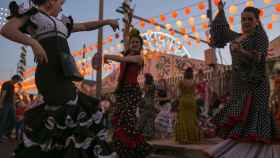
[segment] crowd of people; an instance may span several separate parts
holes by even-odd
[[[10,137],[16,137],[18,144],[13,156],[17,158],[38,157],[46,158],[55,157],[79,158],[90,157],[112,157],[116,155],[120,158],[141,158],[146,157],[154,150],[147,140],[173,138],[178,144],[199,144],[205,138],[218,136],[226,140],[208,151],[209,156],[217,158],[233,158],[234,153],[238,153],[239,157],[254,158],[260,156],[271,158],[280,153],[279,145],[274,145],[279,142],[280,130],[274,115],[279,119],[279,91],[275,91],[272,97],[273,108],[269,109],[269,91],[267,78],[265,70],[265,57],[267,53],[268,39],[261,25],[258,8],[246,7],[241,14],[242,34],[231,31],[225,17],[223,1],[219,3],[218,8],[219,12],[211,25],[211,46],[220,48],[229,43],[232,57],[231,85],[222,93],[218,92],[205,77],[204,72],[193,67],[189,67],[183,72],[183,79],[172,85],[161,79],[158,85],[151,74],[146,74],[143,87],[138,83],[138,78],[144,66],[144,60],[141,54],[144,43],[139,31],[134,28],[130,30],[127,41],[128,45],[120,55],[104,55],[104,64],[113,61],[120,63],[120,73],[115,93],[105,95],[100,99],[91,96],[84,91],[77,88],[73,82],[82,82],[83,78],[80,74],[69,49],[67,39],[72,32],[89,31],[108,25],[114,30],[118,29],[118,24],[116,20],[91,21],[82,23],[75,23],[71,17],[57,18],[65,0],[31,0],[33,7],[23,11],[14,1],[10,3],[11,16],[1,30],[1,34],[8,39],[31,47],[37,64],[35,76],[36,85],[40,96],[34,96],[15,91],[15,85],[22,80],[17,74],[2,85],[0,101],[0,132],[1,142]],[[276,89],[280,87],[278,82]]]

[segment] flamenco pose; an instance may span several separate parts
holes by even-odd
[[[118,86],[115,92],[116,100],[116,111],[115,109],[112,122],[115,129],[113,137],[113,145],[117,153],[120,158],[144,158],[149,154],[151,150],[151,146],[145,142],[144,137],[137,129],[137,123],[136,110],[142,103],[141,99],[142,93],[139,86],[137,79],[139,73],[143,66],[143,59],[140,53],[142,49],[143,45],[143,41],[138,30],[132,29],[129,35],[128,50],[124,52],[124,56],[122,57],[115,55],[105,55],[103,60],[113,60],[121,63],[120,66],[120,73]]]
[[[279,130],[274,119],[273,118],[268,105],[269,91],[269,87],[265,69],[265,59],[267,54],[268,44],[268,38],[261,24],[259,13],[260,13],[259,9],[252,7],[246,7],[241,14],[242,33],[241,34],[234,32],[230,29],[225,17],[223,1],[218,5],[219,13],[215,18],[211,27],[212,43],[214,47],[224,47],[226,43],[231,42],[230,47],[232,59],[232,81],[231,100],[229,104],[225,105],[223,109],[214,117],[213,122],[218,126],[217,134],[226,140],[209,150],[208,153],[215,158],[275,158],[280,157],[280,146],[275,144],[280,144],[279,137]]]
[[[1,32],[3,36],[13,41],[26,45],[31,46],[37,63],[37,67],[35,75],[36,85],[40,94],[44,96],[44,103],[34,108],[27,112],[24,120],[23,143],[19,145],[15,152],[15,158],[28,158],[32,157],[51,158],[57,157],[58,158],[100,157],[111,154],[111,150],[106,142],[106,132],[103,122],[103,113],[98,109],[99,100],[90,97],[80,92],[78,92],[72,81],[79,81],[83,79],[79,74],[73,58],[70,53],[67,40],[71,32],[88,31],[93,30],[106,25],[110,25],[114,30],[118,28],[118,24],[115,20],[93,21],[82,23],[73,23],[72,17],[65,17],[61,21],[57,17],[65,0],[31,0],[34,7],[24,11],[14,2],[10,2],[11,15],[7,24],[3,26]]]

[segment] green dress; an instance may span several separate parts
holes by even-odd
[[[200,141],[200,131],[198,126],[197,109],[195,97],[195,85],[189,86],[188,86],[182,83],[184,82],[180,82],[178,86],[182,95],[181,95],[178,113],[177,115],[177,119],[175,127],[175,140],[180,143],[185,144],[192,144],[199,143]]]

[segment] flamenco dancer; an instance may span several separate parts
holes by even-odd
[[[113,137],[113,146],[117,153],[120,158],[143,158],[147,156],[151,151],[151,146],[145,142],[144,137],[137,129],[137,124],[136,109],[142,104],[141,97],[142,93],[137,80],[138,75],[142,68],[144,63],[143,59],[141,55],[141,51],[143,46],[143,41],[138,30],[132,29],[129,34],[128,46],[128,50],[124,51],[122,57],[115,55],[104,55],[104,60],[111,60],[115,61],[120,62],[120,73],[118,86],[115,92],[116,100],[116,110],[114,111],[113,120],[112,122],[115,129]]]
[[[72,32],[90,31],[106,25],[111,26],[114,30],[118,28],[118,24],[116,20],[93,21],[82,23],[74,23],[71,17],[65,17],[61,20],[57,18],[64,4],[64,0],[31,0],[33,7],[24,11],[14,1],[9,4],[11,14],[7,23],[1,30],[2,35],[8,39],[31,47],[37,64],[35,76],[36,85],[40,94],[44,96],[44,103],[28,111],[24,119],[23,143],[19,145],[15,152],[15,158],[63,158],[74,158],[101,157],[110,155],[111,151],[106,142],[106,132],[103,122],[103,116],[98,107],[99,100],[90,97],[78,91],[72,81],[79,81],[83,79],[80,75],[75,64],[74,58],[71,56],[67,40]]]
[[[259,13],[260,13],[259,9],[252,7],[246,7],[241,14],[241,19],[242,33],[237,33],[231,30],[226,20],[223,1],[221,1],[218,6],[219,12],[215,18],[211,27],[212,42],[211,42],[214,47],[223,47],[230,41],[230,48],[232,59],[232,80],[231,101],[214,117],[213,122],[218,126],[217,134],[225,140],[208,151],[211,157],[218,158],[276,158],[280,156],[279,136],[279,130],[274,119],[273,118],[268,105],[269,91],[269,87],[265,69],[265,60],[269,43],[268,38],[261,24]]]

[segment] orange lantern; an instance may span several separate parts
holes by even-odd
[[[261,8],[260,11],[260,17],[262,17],[263,18],[265,14],[265,12],[264,8]]]
[[[205,3],[203,2],[199,2],[197,6],[197,7],[200,11],[204,11],[206,7]]]
[[[234,16],[229,16],[229,23],[232,24],[234,23]]]
[[[195,19],[192,17],[191,16],[188,20],[189,25],[194,26],[195,22]]]
[[[271,22],[267,24],[267,28],[268,30],[272,30],[273,26],[273,23]]]
[[[165,22],[166,20],[166,19],[165,15],[161,14],[160,15],[160,20],[161,22]]]
[[[280,12],[280,3],[276,4],[275,5],[275,10],[276,12]]]
[[[186,43],[190,46],[192,46],[192,45],[191,41],[189,41]]]
[[[272,18],[271,16],[272,22],[276,22],[278,19],[278,15],[274,14],[272,14]]]
[[[180,28],[180,32],[183,34],[186,34],[186,29],[184,28]]]
[[[201,27],[203,30],[207,30],[208,28],[208,23],[203,23],[202,22]]]
[[[266,4],[270,4],[272,0],[264,0],[265,5]]]
[[[185,7],[184,9],[184,13],[185,15],[189,15],[191,12],[191,8],[189,7]]]
[[[175,31],[172,29],[169,31],[170,35],[174,36],[175,35]]]
[[[229,12],[232,14],[236,14],[238,10],[237,6],[233,5],[232,4],[229,8]]]
[[[213,0],[214,3],[217,7],[218,5],[220,1],[221,0]]]
[[[143,28],[145,27],[145,22],[144,21],[140,21],[140,27]],[[118,37],[119,37],[119,36],[118,35]]]
[[[192,32],[196,32],[196,27],[194,25],[192,28]]]
[[[172,19],[173,18],[177,18],[178,14],[178,12],[177,11],[173,11],[171,14]]]
[[[184,35],[184,38],[185,42],[189,41],[189,35],[185,34],[187,35]]]
[[[149,21],[151,24],[155,24],[156,22],[157,21],[153,18],[149,19]]]

